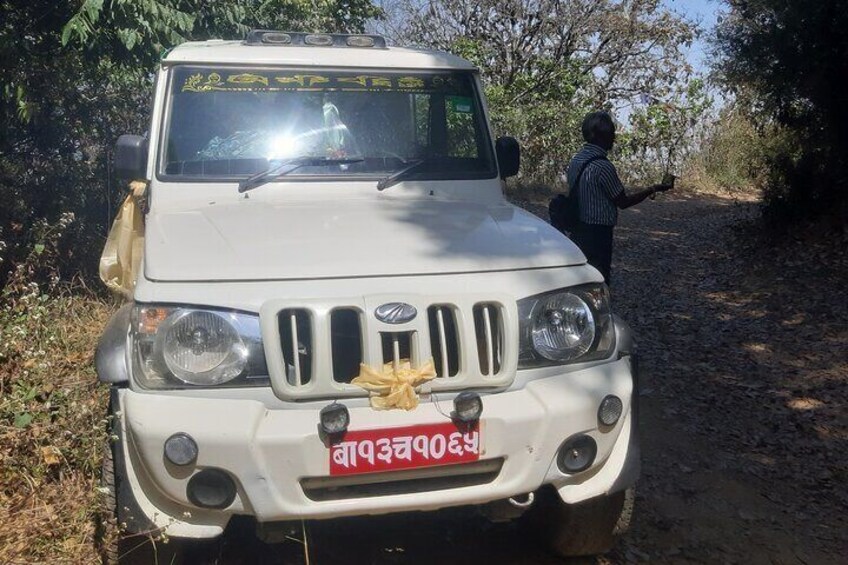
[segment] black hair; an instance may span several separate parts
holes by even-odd
[[[605,111],[596,111],[588,114],[584,119],[582,125],[582,133],[583,137],[586,142],[600,146],[606,149],[611,148],[615,134],[615,125],[613,120],[609,113]]]

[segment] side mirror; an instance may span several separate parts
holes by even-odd
[[[121,135],[118,139],[114,150],[113,159],[113,165],[115,176],[120,179],[132,180],[137,179],[142,179],[146,176],[148,151],[148,142],[146,138],[138,135]]]
[[[502,179],[517,175],[520,167],[520,147],[518,141],[512,137],[501,137],[496,140],[495,147],[500,173]]]

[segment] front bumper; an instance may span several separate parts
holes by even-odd
[[[481,461],[503,460],[498,472],[485,483],[434,489],[420,488],[336,499],[331,495],[320,500],[308,497],[300,480],[329,476],[329,453],[318,431],[319,402],[272,410],[260,401],[142,393],[118,389],[118,420],[123,440],[116,451],[126,461],[124,484],[129,486],[140,510],[155,527],[177,537],[214,537],[221,533],[233,514],[251,515],[261,522],[324,518],[418,510],[484,503],[526,493],[548,484],[555,486],[565,503],[574,503],[619,490],[634,482],[639,467],[631,460],[639,454],[635,438],[635,416],[630,403],[635,390],[629,355],[617,360],[581,370],[529,380],[522,388],[484,396]],[[395,427],[444,422],[451,401],[440,397],[439,404],[423,399],[417,410],[377,412],[366,406],[351,407],[351,430]],[[201,509],[190,503],[185,490],[190,477],[203,468],[221,468],[235,480],[237,494],[234,503],[222,510]],[[598,447],[594,465],[579,474],[562,474],[555,462],[557,451],[566,439],[579,433],[594,437]],[[185,432],[195,439],[200,451],[195,463],[187,468],[174,467],[163,458],[163,444],[175,432]],[[618,395],[624,402],[623,416],[613,427],[598,427],[597,412],[601,400],[608,394]],[[427,477],[454,473],[448,468],[427,468]]]

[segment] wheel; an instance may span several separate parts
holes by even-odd
[[[617,538],[629,530],[634,505],[635,489],[632,487],[624,491],[607,496],[598,497],[573,505],[564,504],[553,489],[541,494],[537,503],[528,516],[534,531],[541,535],[552,551],[563,557],[586,556],[604,554],[610,550]]]
[[[118,565],[120,554],[119,545],[121,536],[117,518],[117,505],[116,482],[114,468],[114,450],[111,441],[108,437],[104,446],[103,459],[101,465],[100,488],[100,498],[97,516],[96,539],[97,548],[103,565]]]

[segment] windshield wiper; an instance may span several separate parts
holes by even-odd
[[[296,157],[298,158],[287,159],[265,170],[250,176],[239,182],[238,189],[238,193],[243,193],[263,185],[302,167],[309,166],[337,165],[359,163],[365,159],[359,158],[337,158],[315,157]]]
[[[423,165],[433,160],[432,158],[425,158],[409,162],[406,166],[381,179],[377,184],[377,189],[381,191],[399,182]]]

